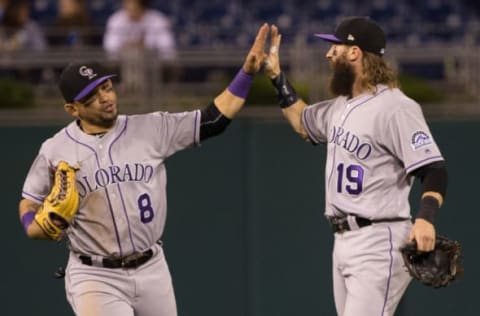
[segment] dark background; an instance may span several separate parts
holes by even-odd
[[[335,315],[331,281],[331,261],[332,233],[323,216],[324,200],[323,170],[324,166],[324,147],[304,144],[284,122],[239,119],[221,136],[207,141],[200,147],[177,153],[167,161],[168,178],[169,210],[164,241],[164,247],[173,277],[180,316],[240,316]],[[67,252],[64,243],[28,240],[18,219],[17,207],[24,179],[42,141],[62,127],[0,127],[2,181],[0,187],[5,204],[0,232],[4,247],[0,267],[4,274],[0,287],[2,302],[1,315],[73,315],[65,297],[63,280],[53,279],[53,273],[57,267],[66,264]],[[476,267],[480,266],[480,256],[475,249],[475,231],[480,219],[475,198],[480,174],[478,166],[480,122],[430,122],[433,133],[446,159],[449,172],[449,187],[446,201],[437,219],[437,232],[462,242],[465,260],[465,276],[449,287],[436,290],[412,282],[396,315],[475,315],[478,273]],[[411,196],[414,207],[418,198],[418,184]]]

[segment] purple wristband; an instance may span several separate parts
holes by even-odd
[[[234,95],[241,98],[245,99],[248,95],[253,79],[253,75],[246,73],[242,68],[237,74],[228,87],[228,90]]]
[[[23,215],[21,219],[22,224],[24,228],[25,232],[27,232],[28,228],[33,221],[36,213],[35,211],[29,211],[24,214]]]

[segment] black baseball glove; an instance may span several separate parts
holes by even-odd
[[[450,284],[463,273],[463,266],[461,260],[462,259],[460,243],[442,236],[437,236],[434,250],[430,252],[418,252],[416,241],[408,243],[400,249],[404,260],[405,265],[412,277],[418,280],[425,285],[430,287],[437,288],[444,287]]]

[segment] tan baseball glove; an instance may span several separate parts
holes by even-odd
[[[63,230],[69,226],[78,209],[79,200],[79,196],[76,184],[76,180],[75,176],[77,169],[69,165],[65,161],[61,161],[57,166],[54,177],[54,184],[50,193],[46,198],[42,206],[40,207],[35,216],[35,220],[45,233],[48,236],[52,239],[57,240],[61,239]]]

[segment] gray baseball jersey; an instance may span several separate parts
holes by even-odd
[[[412,226],[408,196],[413,182],[410,172],[424,165],[443,159],[426,123],[419,105],[407,97],[398,89],[391,89],[379,84],[375,93],[365,93],[352,99],[340,97],[306,107],[303,112],[302,122],[311,140],[315,143],[327,143],[327,159],[325,172],[326,200],[326,217],[345,217],[352,230],[335,234],[332,265],[335,301],[337,314],[347,316],[393,315],[397,306],[411,279],[404,266],[399,249],[407,240]],[[364,217],[378,222],[360,229],[356,217]],[[406,219],[402,221],[387,221],[393,219]]]
[[[443,159],[427,125],[420,107],[416,102],[406,96],[398,89],[390,89],[383,85],[378,85],[376,94],[364,94],[349,100],[345,97],[340,97],[315,104],[306,108],[303,113],[302,121],[311,140],[315,143],[327,143],[326,182],[326,206],[325,215],[330,216],[343,216],[347,213],[371,219],[410,218],[410,211],[408,197],[414,179],[407,174],[424,165]]]
[[[23,197],[41,203],[50,191],[52,184],[52,169],[61,160],[80,167],[76,175],[80,199],[79,210],[67,232],[71,250],[76,253],[103,256],[119,255],[123,256],[152,247],[162,235],[166,218],[166,175],[164,160],[175,152],[198,143],[199,139],[200,111],[169,114],[164,112],[128,116],[120,115],[114,127],[102,137],[86,135],[74,121],[42,144],[40,151],[29,171],[23,189]]]

